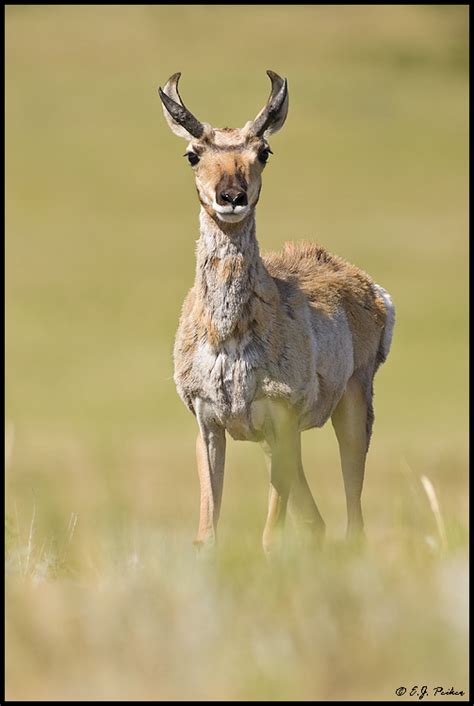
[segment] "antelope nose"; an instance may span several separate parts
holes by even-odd
[[[229,203],[233,206],[244,206],[248,204],[247,195],[244,191],[228,190],[220,194],[222,201],[226,203]]]

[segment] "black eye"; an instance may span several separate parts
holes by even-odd
[[[264,164],[268,161],[269,154],[273,154],[270,148],[264,148],[259,152],[258,157],[259,161],[263,164]]]
[[[194,166],[198,163],[200,158],[199,157],[196,153],[192,152],[188,152],[184,155],[188,158],[189,163],[193,166]]]

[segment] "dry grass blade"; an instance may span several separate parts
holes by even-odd
[[[29,570],[31,557],[33,548],[33,539],[34,527],[36,516],[36,502],[34,500],[32,517],[30,525],[28,540],[26,559],[26,562],[24,570],[24,574],[27,575]]]
[[[78,517],[77,513],[71,513],[65,544],[63,548],[63,556],[67,549],[70,545],[72,541],[76,526],[77,525]]]
[[[22,574],[24,573],[22,564],[21,551],[20,531],[20,527],[18,511],[17,503],[15,500],[14,505],[16,528],[16,539],[17,551],[16,551],[20,573]]]
[[[426,494],[428,498],[431,509],[435,518],[436,523],[440,540],[440,544],[442,551],[446,551],[448,546],[445,524],[441,512],[436,492],[432,483],[426,475],[422,475],[420,479]]]

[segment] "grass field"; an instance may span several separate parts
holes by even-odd
[[[45,699],[407,700],[412,685],[428,685],[428,701],[438,686],[467,693],[468,537],[467,432],[468,6],[9,6],[6,11],[6,692],[8,700]],[[285,129],[270,142],[275,153],[265,173],[256,229],[262,250],[279,249],[286,239],[311,238],[361,267],[390,292],[398,313],[392,353],[376,377],[376,418],[363,499],[369,547],[358,555],[344,547],[345,503],[335,438],[331,426],[304,434],[304,467],[328,528],[327,548],[317,557],[298,549],[289,525],[287,550],[276,567],[265,564],[259,545],[266,512],[267,480],[263,455],[256,444],[229,443],[218,558],[212,563],[197,561],[191,544],[198,520],[198,483],[194,457],[195,421],[177,397],[172,378],[172,346],[181,303],[193,279],[198,206],[182,143],[166,127],[156,89],[179,70],[184,101],[199,118],[218,126],[241,126],[258,112],[268,95],[267,67],[289,78],[290,110]],[[394,694],[400,685],[409,690],[402,699]]]

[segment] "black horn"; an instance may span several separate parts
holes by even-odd
[[[166,84],[164,90],[159,87],[158,92],[162,102],[172,120],[180,125],[191,135],[196,138],[200,138],[204,131],[204,126],[186,107],[182,101],[178,91],[178,83],[181,75],[179,72],[172,75]]]
[[[266,105],[253,121],[251,128],[254,133],[258,136],[262,136],[267,130],[271,133],[276,131],[281,128],[286,118],[288,107],[288,94],[287,81],[271,70],[266,70],[272,84],[270,95]]]

